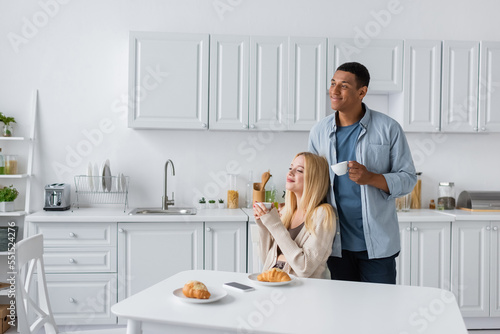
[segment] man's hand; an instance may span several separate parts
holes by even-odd
[[[349,169],[349,178],[354,182],[360,185],[369,185],[385,191],[387,193],[389,193],[389,189],[385,177],[381,174],[373,173],[367,170],[365,166],[355,161],[349,161],[348,165]]]

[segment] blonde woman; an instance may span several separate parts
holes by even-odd
[[[336,218],[332,207],[324,201],[330,184],[324,180],[329,180],[329,166],[326,159],[310,152],[303,152],[296,155],[290,166],[286,179],[286,189],[285,204],[280,213],[275,209],[268,210],[259,203],[254,203],[254,214],[256,223],[259,227],[260,243],[260,255],[263,265],[263,270],[267,270],[273,267],[278,267],[290,274],[302,277],[322,278],[329,279],[330,275],[326,262],[332,250],[332,245],[336,229]]]

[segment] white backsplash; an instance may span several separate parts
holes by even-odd
[[[31,90],[38,88],[40,96],[32,199],[34,209],[42,209],[43,185],[55,182],[73,182],[73,175],[85,173],[89,161],[100,163],[109,157],[113,174],[121,172],[130,176],[130,206],[160,205],[163,188],[163,170],[166,159],[173,159],[177,175],[169,180],[177,203],[191,205],[201,196],[216,199],[226,197],[225,174],[228,169],[239,171],[240,205],[244,204],[248,171],[253,170],[255,182],[265,170],[270,169],[278,189],[282,190],[288,165],[296,153],[307,149],[307,133],[146,130],[133,130],[126,127],[128,80],[128,33],[132,30],[229,34],[352,37],[374,20],[373,12],[380,12],[388,6],[387,1],[335,2],[327,0],[312,1],[229,1],[231,8],[222,11],[214,5],[220,1],[189,0],[181,1],[147,0],[71,1],[63,5],[29,36],[23,36],[23,18],[30,20],[43,10],[38,0],[0,2],[0,15],[2,19],[0,46],[0,111],[17,118],[16,131],[25,136],[29,135]],[[418,170],[422,172],[423,205],[435,197],[438,181],[455,181],[457,193],[463,190],[500,190],[498,134],[445,134],[437,140],[429,134],[407,134]],[[440,1],[399,1],[401,12],[393,16],[374,38],[422,39],[498,40],[500,21],[494,16],[500,9],[500,4],[483,1],[458,5],[453,0]],[[383,111],[389,105],[385,96],[370,96],[365,100],[371,108]],[[17,45],[7,38],[15,35],[23,38]],[[403,111],[393,107],[388,113],[399,115]],[[425,22],[441,22],[430,26]]]

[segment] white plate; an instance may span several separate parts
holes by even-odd
[[[124,175],[124,174],[121,173],[120,175],[119,184],[120,182],[121,192],[125,192],[127,190],[126,187],[127,189],[126,183],[126,179]]]
[[[99,174],[100,176],[99,171],[98,164],[96,163],[94,163],[93,175],[93,179],[94,189],[95,191],[99,191],[99,185],[100,181]]]
[[[294,275],[289,275],[291,279],[290,281],[280,282],[269,282],[259,281],[257,278],[260,273],[253,273],[248,276],[249,280],[250,280],[258,284],[268,286],[278,286],[285,285],[289,284],[293,282],[297,279]]]
[[[94,189],[92,173],[93,167],[91,162],[89,162],[87,172],[87,177],[90,190],[91,191],[95,190]]]
[[[182,291],[183,288],[179,288],[173,291],[173,295],[184,302],[189,303],[199,304],[204,303],[211,303],[219,300],[223,298],[227,295],[227,291],[225,289],[206,286],[211,295],[208,299],[203,299],[189,298],[185,296],[184,295]]]
[[[104,165],[102,180],[103,191],[106,190],[109,192],[111,191],[112,184],[112,180],[111,173],[109,165],[105,164]]]

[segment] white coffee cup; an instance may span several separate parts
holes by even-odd
[[[273,204],[272,202],[259,202],[258,204],[262,207],[267,209],[271,209],[271,208]]]
[[[340,176],[346,174],[348,171],[348,161],[344,161],[331,166],[331,168],[336,175]]]

